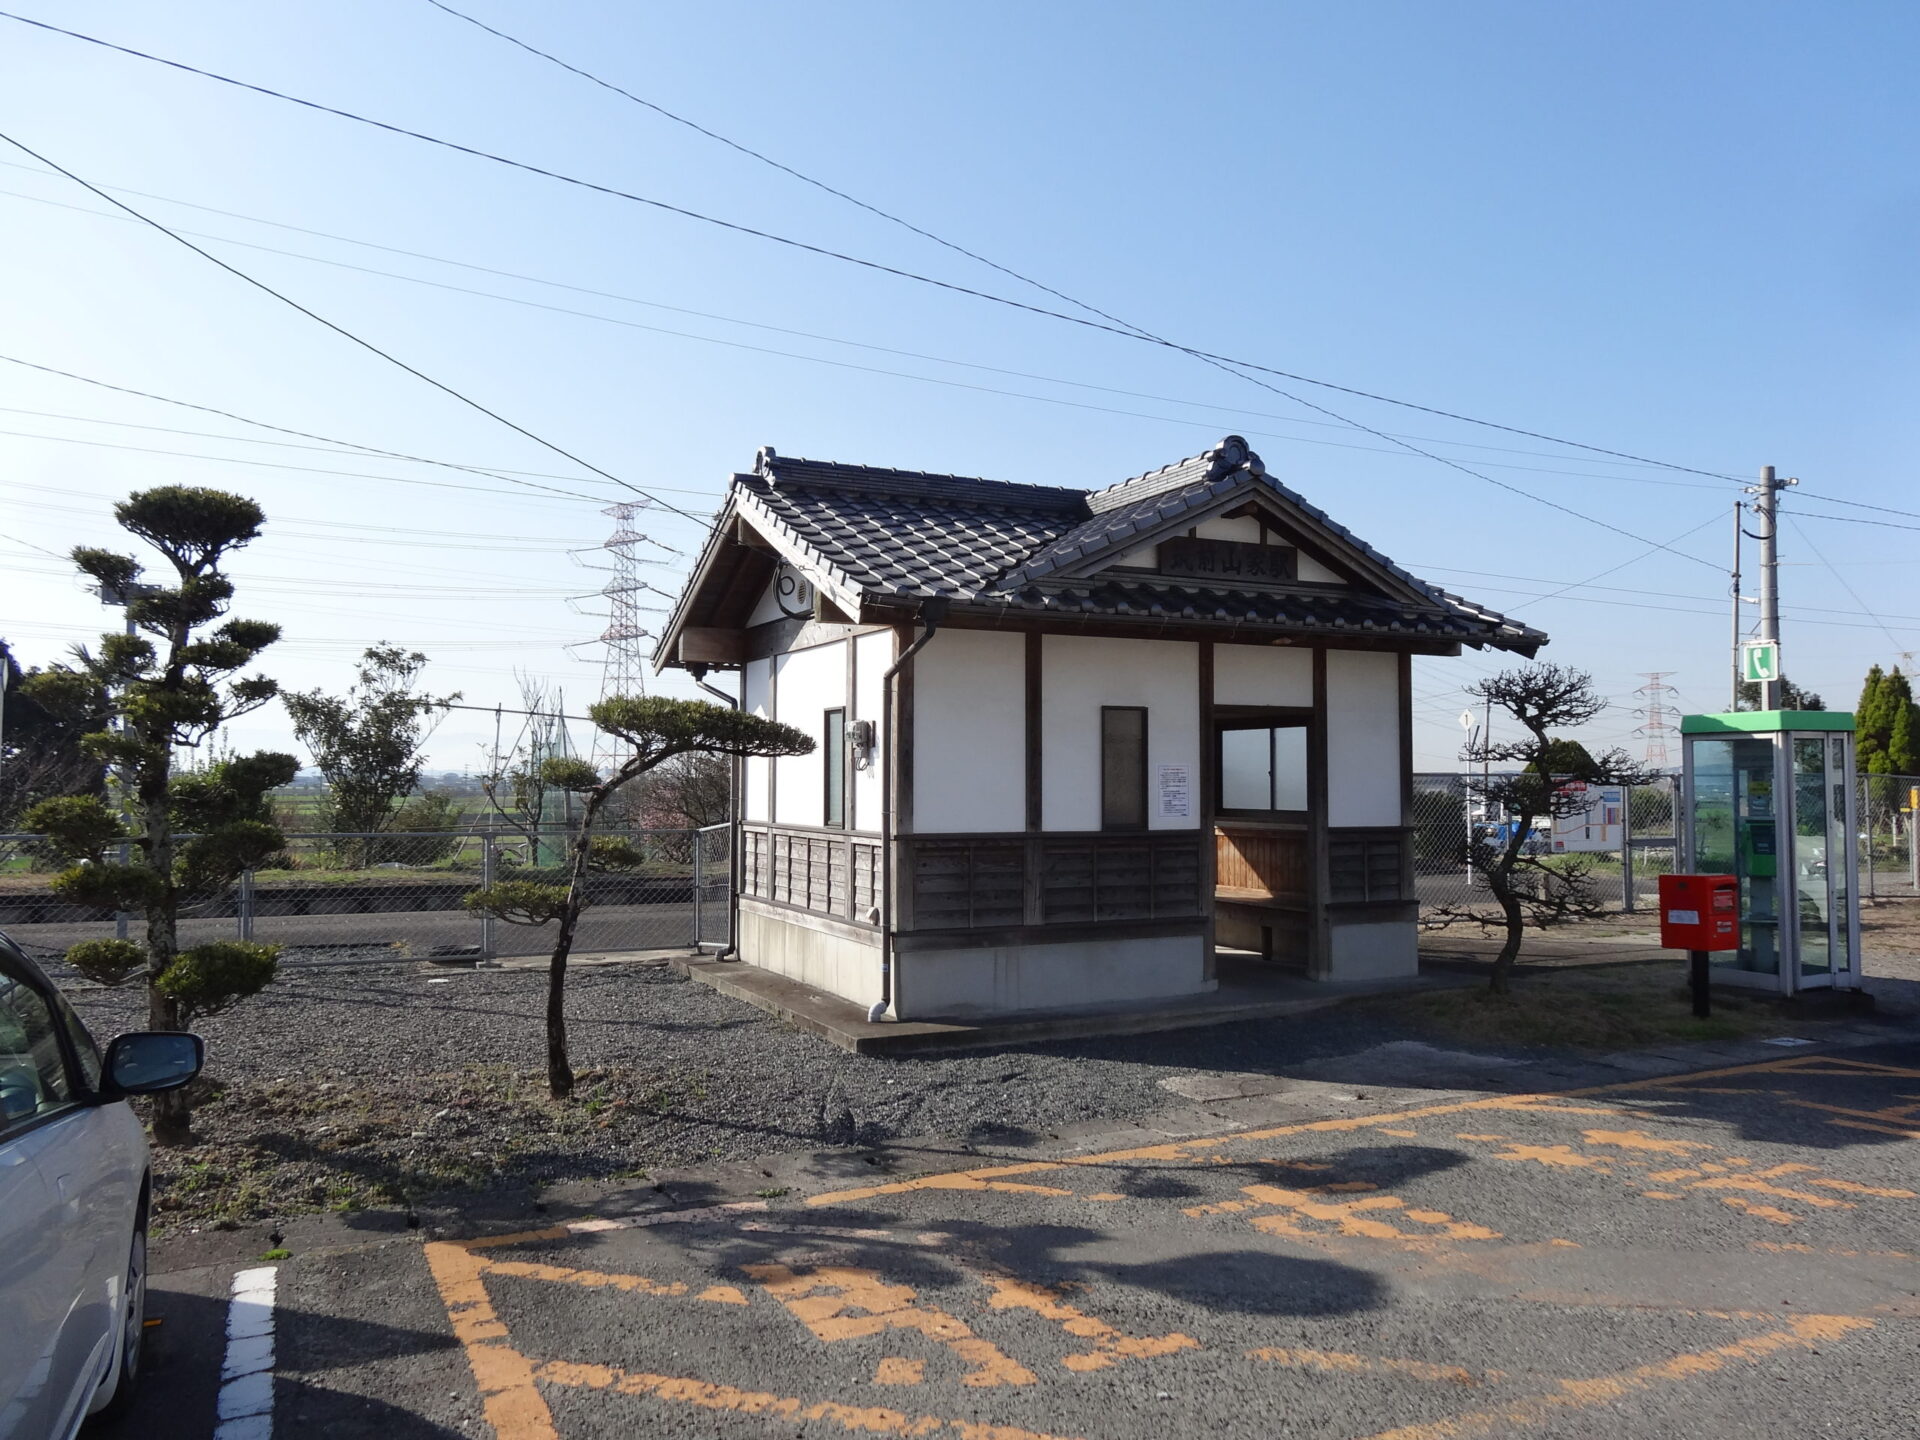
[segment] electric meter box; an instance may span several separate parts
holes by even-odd
[[[1728,951],[1740,948],[1738,882],[1734,875],[1665,874],[1658,877],[1662,947],[1687,951]]]

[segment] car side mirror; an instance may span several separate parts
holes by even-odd
[[[205,1061],[205,1041],[191,1032],[155,1032],[130,1032],[116,1037],[109,1045],[103,1062],[104,1098],[119,1099],[130,1095],[156,1093],[181,1088],[198,1075]]]

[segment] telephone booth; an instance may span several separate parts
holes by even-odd
[[[1763,711],[1684,716],[1679,860],[1682,871],[1734,875],[1738,881],[1739,947],[1713,954],[1712,981],[1792,994],[1816,988],[1859,988],[1858,862],[1852,714],[1821,711]]]

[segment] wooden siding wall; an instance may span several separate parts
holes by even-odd
[[[879,870],[879,842],[875,839],[783,827],[747,824],[744,828],[741,894],[864,925],[876,901]]]
[[[1308,878],[1310,849],[1307,829],[1287,830],[1237,825],[1224,821],[1217,824],[1215,844],[1218,888],[1225,890],[1252,893],[1269,897],[1306,899],[1309,889]]]
[[[1329,901],[1336,903],[1397,901],[1414,899],[1406,884],[1407,833],[1397,829],[1331,829],[1328,841]]]
[[[1204,917],[1207,908],[1201,893],[1201,837],[1197,831],[1023,836],[902,837],[901,844],[911,891],[912,931],[933,931]]]

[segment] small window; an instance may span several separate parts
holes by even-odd
[[[825,769],[824,826],[831,828],[846,828],[846,767],[847,759],[846,712],[843,708],[825,711],[823,750]]]
[[[1296,812],[1308,809],[1306,727],[1302,724],[1228,729],[1221,731],[1219,745],[1219,808],[1226,812]]]
[[[72,1104],[72,1091],[60,1047],[53,1010],[44,996],[11,974],[0,972],[0,1135]]]
[[[1147,827],[1147,710],[1143,707],[1108,707],[1101,710],[1101,826],[1103,830],[1141,830]]]

